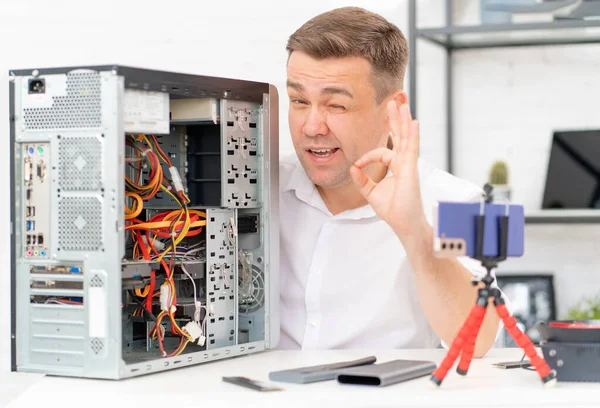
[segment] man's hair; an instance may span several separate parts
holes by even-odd
[[[371,65],[377,104],[382,101],[395,90],[403,88],[403,83],[408,57],[408,45],[405,37],[399,28],[379,15],[358,7],[343,7],[326,12],[315,17],[308,21],[290,36],[287,44],[288,58],[295,51],[301,51],[316,59],[352,57],[361,57],[367,60]]]

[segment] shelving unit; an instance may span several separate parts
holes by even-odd
[[[525,213],[525,222],[528,224],[585,224],[600,223],[600,210],[595,210],[592,209],[588,210],[540,210],[536,212]]]
[[[511,47],[561,45],[600,43],[600,20],[558,20],[551,22],[543,22],[512,24],[453,25],[453,0],[445,0],[445,25],[441,27],[420,29],[416,24],[417,18],[417,0],[409,0],[409,27],[408,32],[410,53],[409,66],[409,102],[413,117],[418,117],[417,106],[417,45],[419,40],[427,41],[443,48],[446,55],[445,75],[446,79],[446,113],[447,117],[446,148],[447,171],[453,173],[453,107],[451,102],[453,97],[453,68],[452,59],[455,52],[468,49],[506,48]],[[526,217],[526,223],[600,223],[600,210],[541,210]]]

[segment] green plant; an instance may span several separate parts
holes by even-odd
[[[574,307],[569,310],[566,316],[566,320],[600,320],[600,295],[595,296],[597,297],[591,298],[586,298],[582,300]]]
[[[496,161],[492,166],[489,175],[489,183],[493,185],[508,185],[508,169],[506,163],[502,161]]]

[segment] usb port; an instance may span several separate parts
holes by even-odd
[[[34,216],[35,216],[35,207],[34,206],[30,207],[31,209],[31,215]]]
[[[28,217],[32,216],[32,207],[28,206],[26,208],[26,216]]]
[[[38,238],[34,235],[32,235],[31,238],[31,243],[32,245],[36,245],[37,239],[35,238]]]
[[[27,235],[27,239],[26,242],[27,240],[27,245],[31,245],[31,235]]]
[[[39,245],[43,245],[44,241],[43,234],[38,234],[37,239],[37,241]]]
[[[35,229],[35,221],[27,221],[27,231],[34,231]]]
[[[32,189],[27,189],[26,194],[26,198],[27,200],[31,200],[32,196]]]

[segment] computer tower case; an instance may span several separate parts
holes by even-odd
[[[279,255],[278,210],[278,94],[273,84],[112,65],[10,70],[11,210],[11,315],[12,371],[90,378],[121,379],[259,352],[276,346],[279,337],[277,272]]]

